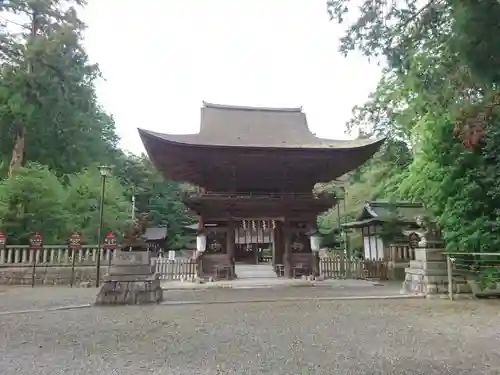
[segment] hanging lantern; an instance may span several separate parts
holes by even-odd
[[[243,220],[242,223],[242,227],[245,231],[247,227],[246,223],[246,220]]]
[[[276,229],[276,224],[275,220],[272,220],[272,226],[273,230]]]
[[[262,221],[262,229],[265,231],[267,228],[267,221]]]
[[[318,232],[310,236],[310,241],[311,249],[313,252],[317,252],[320,250],[321,244],[321,237]]]
[[[252,220],[252,228],[255,232],[256,228],[256,221],[254,220]]]
[[[202,233],[201,233],[197,236],[196,240],[197,250],[199,252],[204,252],[206,249],[206,235]]]

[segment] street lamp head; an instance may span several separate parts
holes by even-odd
[[[111,171],[111,167],[106,165],[102,165],[98,167],[100,174],[102,177],[106,177],[110,175]]]

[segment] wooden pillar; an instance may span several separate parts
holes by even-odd
[[[235,233],[234,222],[230,217],[227,222],[226,246],[226,250],[229,257],[232,263],[233,262],[234,264],[235,252]]]
[[[275,268],[276,262],[276,238],[275,234],[276,230],[274,228],[272,231],[271,229],[269,236],[270,236],[272,255],[272,261],[271,259],[273,269]]]
[[[284,248],[283,261],[285,272],[285,277],[292,278],[292,274],[291,253],[291,230],[290,223],[286,217],[283,224],[283,236]]]
[[[236,278],[235,269],[235,229],[234,220],[231,218],[229,218],[227,223],[226,246],[226,250],[231,263],[232,269],[232,276]]]
[[[275,245],[274,253],[274,257],[275,257],[274,261],[275,265],[285,266],[285,246],[284,223],[280,221],[275,222],[276,227],[274,230],[274,247]]]
[[[274,264],[277,264],[282,265],[283,263],[283,254],[284,252],[283,235],[281,222],[276,222],[276,227],[274,230]]]
[[[317,251],[313,251],[312,255],[313,257],[312,271],[314,277],[319,277],[320,275],[320,261],[319,252]]]

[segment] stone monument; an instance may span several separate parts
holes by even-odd
[[[151,256],[144,238],[144,234],[147,227],[147,216],[141,215],[138,219],[131,221],[127,226],[123,234],[123,244],[121,250],[117,250],[113,263],[108,273],[104,278],[104,282],[97,296],[96,303],[97,305],[159,303],[163,300],[163,293],[160,284],[159,276],[156,272],[155,267],[151,262]]]
[[[409,294],[422,294],[429,297],[433,296],[444,295],[448,292],[449,283],[448,280],[447,261],[444,251],[444,242],[441,237],[438,227],[428,217],[422,217],[417,219],[417,223],[421,228],[417,231],[404,233],[409,237],[410,246],[415,250],[415,260],[411,260],[409,267],[405,269],[405,279],[403,283],[402,293]],[[453,286],[455,293],[467,293],[469,288],[465,280],[453,277]]]

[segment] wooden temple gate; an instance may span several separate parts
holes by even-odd
[[[336,198],[332,196],[317,196],[305,193],[220,193],[192,192],[184,197],[185,204],[195,212],[201,212],[198,223],[197,258],[199,265],[198,269],[201,277],[230,278],[236,277],[234,264],[238,261],[246,261],[245,247],[265,244],[272,248],[272,264],[277,276],[298,277],[305,275],[319,275],[319,245],[313,248],[314,239],[316,235],[316,214],[335,204]],[[252,263],[257,263],[257,254],[253,251],[249,251]]]
[[[140,129],[139,133],[152,162],[169,179],[188,183],[197,187],[183,197],[183,201],[190,211],[198,216],[197,257],[199,274],[204,277],[235,277],[235,261],[255,257],[256,248],[263,244],[272,244],[273,265],[277,276],[294,277],[319,274],[319,245],[316,227],[316,215],[333,207],[337,202],[336,197],[328,194],[316,195],[311,192],[316,182],[328,182],[356,168],[367,160],[379,149],[384,140],[333,141],[317,137],[308,130],[306,117],[301,108],[264,108],[229,106],[205,103],[201,110],[200,133],[179,135],[161,134]],[[244,237],[242,233],[250,234],[250,239]]]

